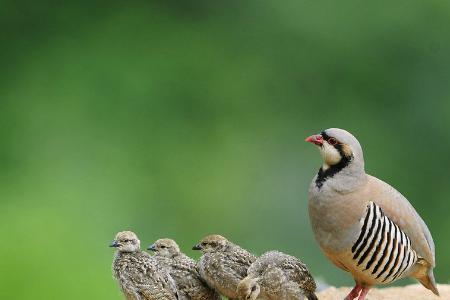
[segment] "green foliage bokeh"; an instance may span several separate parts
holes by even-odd
[[[426,221],[436,241],[438,282],[450,281],[449,199],[450,133],[450,3],[446,1],[274,1],[262,0],[240,1],[82,1],[59,3],[52,1],[1,1],[0,72],[0,202],[0,299],[122,299],[110,271],[113,251],[106,246],[118,230],[131,229],[138,233],[144,246],[161,237],[174,237],[188,255],[199,257],[189,248],[207,233],[219,233],[258,254],[270,249],[278,249],[297,256],[307,263],[314,275],[333,285],[352,285],[351,279],[324,258],[313,238],[307,214],[307,188],[321,162],[317,151],[302,139],[327,127],[341,127],[353,132],[364,146],[367,172],[391,183],[407,196]]]

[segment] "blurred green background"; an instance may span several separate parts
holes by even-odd
[[[122,299],[111,274],[112,250],[107,247],[117,231],[130,228],[138,233],[144,246],[161,237],[174,237],[189,256],[198,257],[190,248],[204,235],[217,232],[257,254],[274,248],[296,255],[306,262],[314,275],[333,285],[352,285],[351,277],[339,270],[324,258],[313,238],[307,214],[307,189],[321,162],[317,150],[303,141],[306,136],[329,127],[341,127],[353,132],[364,146],[367,172],[391,183],[410,199],[429,226],[436,243],[437,266],[435,274],[439,282],[450,282],[449,198],[450,138],[450,1],[264,1],[167,0],[163,1],[0,1],[0,77],[0,192],[0,299]]]

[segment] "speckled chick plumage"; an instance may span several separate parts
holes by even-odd
[[[111,246],[117,249],[112,266],[114,278],[117,280],[124,295],[127,300],[174,300],[178,299],[175,283],[169,273],[158,267],[156,260],[147,253],[140,250],[140,242],[136,235],[130,231],[124,231],[118,233]]]
[[[323,158],[323,165],[311,183],[309,191],[309,212],[312,228],[319,245],[328,258],[338,267],[352,274],[356,282],[355,288],[346,299],[357,298],[363,300],[371,286],[390,283],[405,277],[417,278],[425,287],[438,294],[433,272],[435,266],[434,241],[425,223],[405,197],[387,183],[365,173],[363,151],[357,139],[347,131],[333,127],[319,134],[308,137],[307,141],[317,145]]]
[[[237,289],[240,300],[246,300],[264,299],[269,300],[301,300],[305,299],[314,300],[318,300],[315,294],[316,284],[313,278],[309,272],[306,265],[294,256],[288,255],[278,251],[270,251],[257,258],[249,268],[246,276],[239,284]]]
[[[196,261],[181,252],[177,243],[171,239],[158,239],[155,243],[148,247],[149,250],[154,251],[155,255],[153,256],[156,260],[159,266],[168,271],[174,280],[177,287],[179,299],[206,300],[220,300],[221,298],[219,294],[208,286],[201,278]]]
[[[237,288],[239,283],[247,274],[247,270],[255,260],[255,256],[249,252],[236,245],[219,235],[210,235],[201,240],[193,249],[204,252],[199,261],[199,271],[202,278],[209,286],[230,299],[238,299]]]

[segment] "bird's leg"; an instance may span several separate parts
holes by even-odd
[[[358,300],[365,300],[365,298],[367,294],[368,293],[370,288],[368,287],[364,287],[361,292],[359,296]]]
[[[359,296],[360,293],[363,288],[361,287],[359,283],[356,283],[355,287],[352,290],[346,297],[344,300],[352,300]]]

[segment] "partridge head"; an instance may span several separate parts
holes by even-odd
[[[223,251],[227,249],[227,247],[230,243],[227,239],[220,235],[211,235],[204,237],[198,244],[193,247],[193,250],[199,250],[203,252],[204,253],[210,253],[212,252]]]
[[[178,245],[174,240],[166,238],[162,239],[160,239],[156,241],[146,249],[153,251],[156,255],[165,257],[170,258],[172,258],[180,254],[180,249]]]
[[[260,294],[260,286],[258,282],[259,278],[258,278],[247,277],[240,281],[238,285],[237,290],[238,296],[239,294],[239,299],[244,300],[256,300]]]
[[[118,233],[117,233],[116,237],[110,245],[110,247],[114,247],[115,248],[120,252],[134,252],[140,250],[140,241],[134,232],[130,231],[123,231]]]

